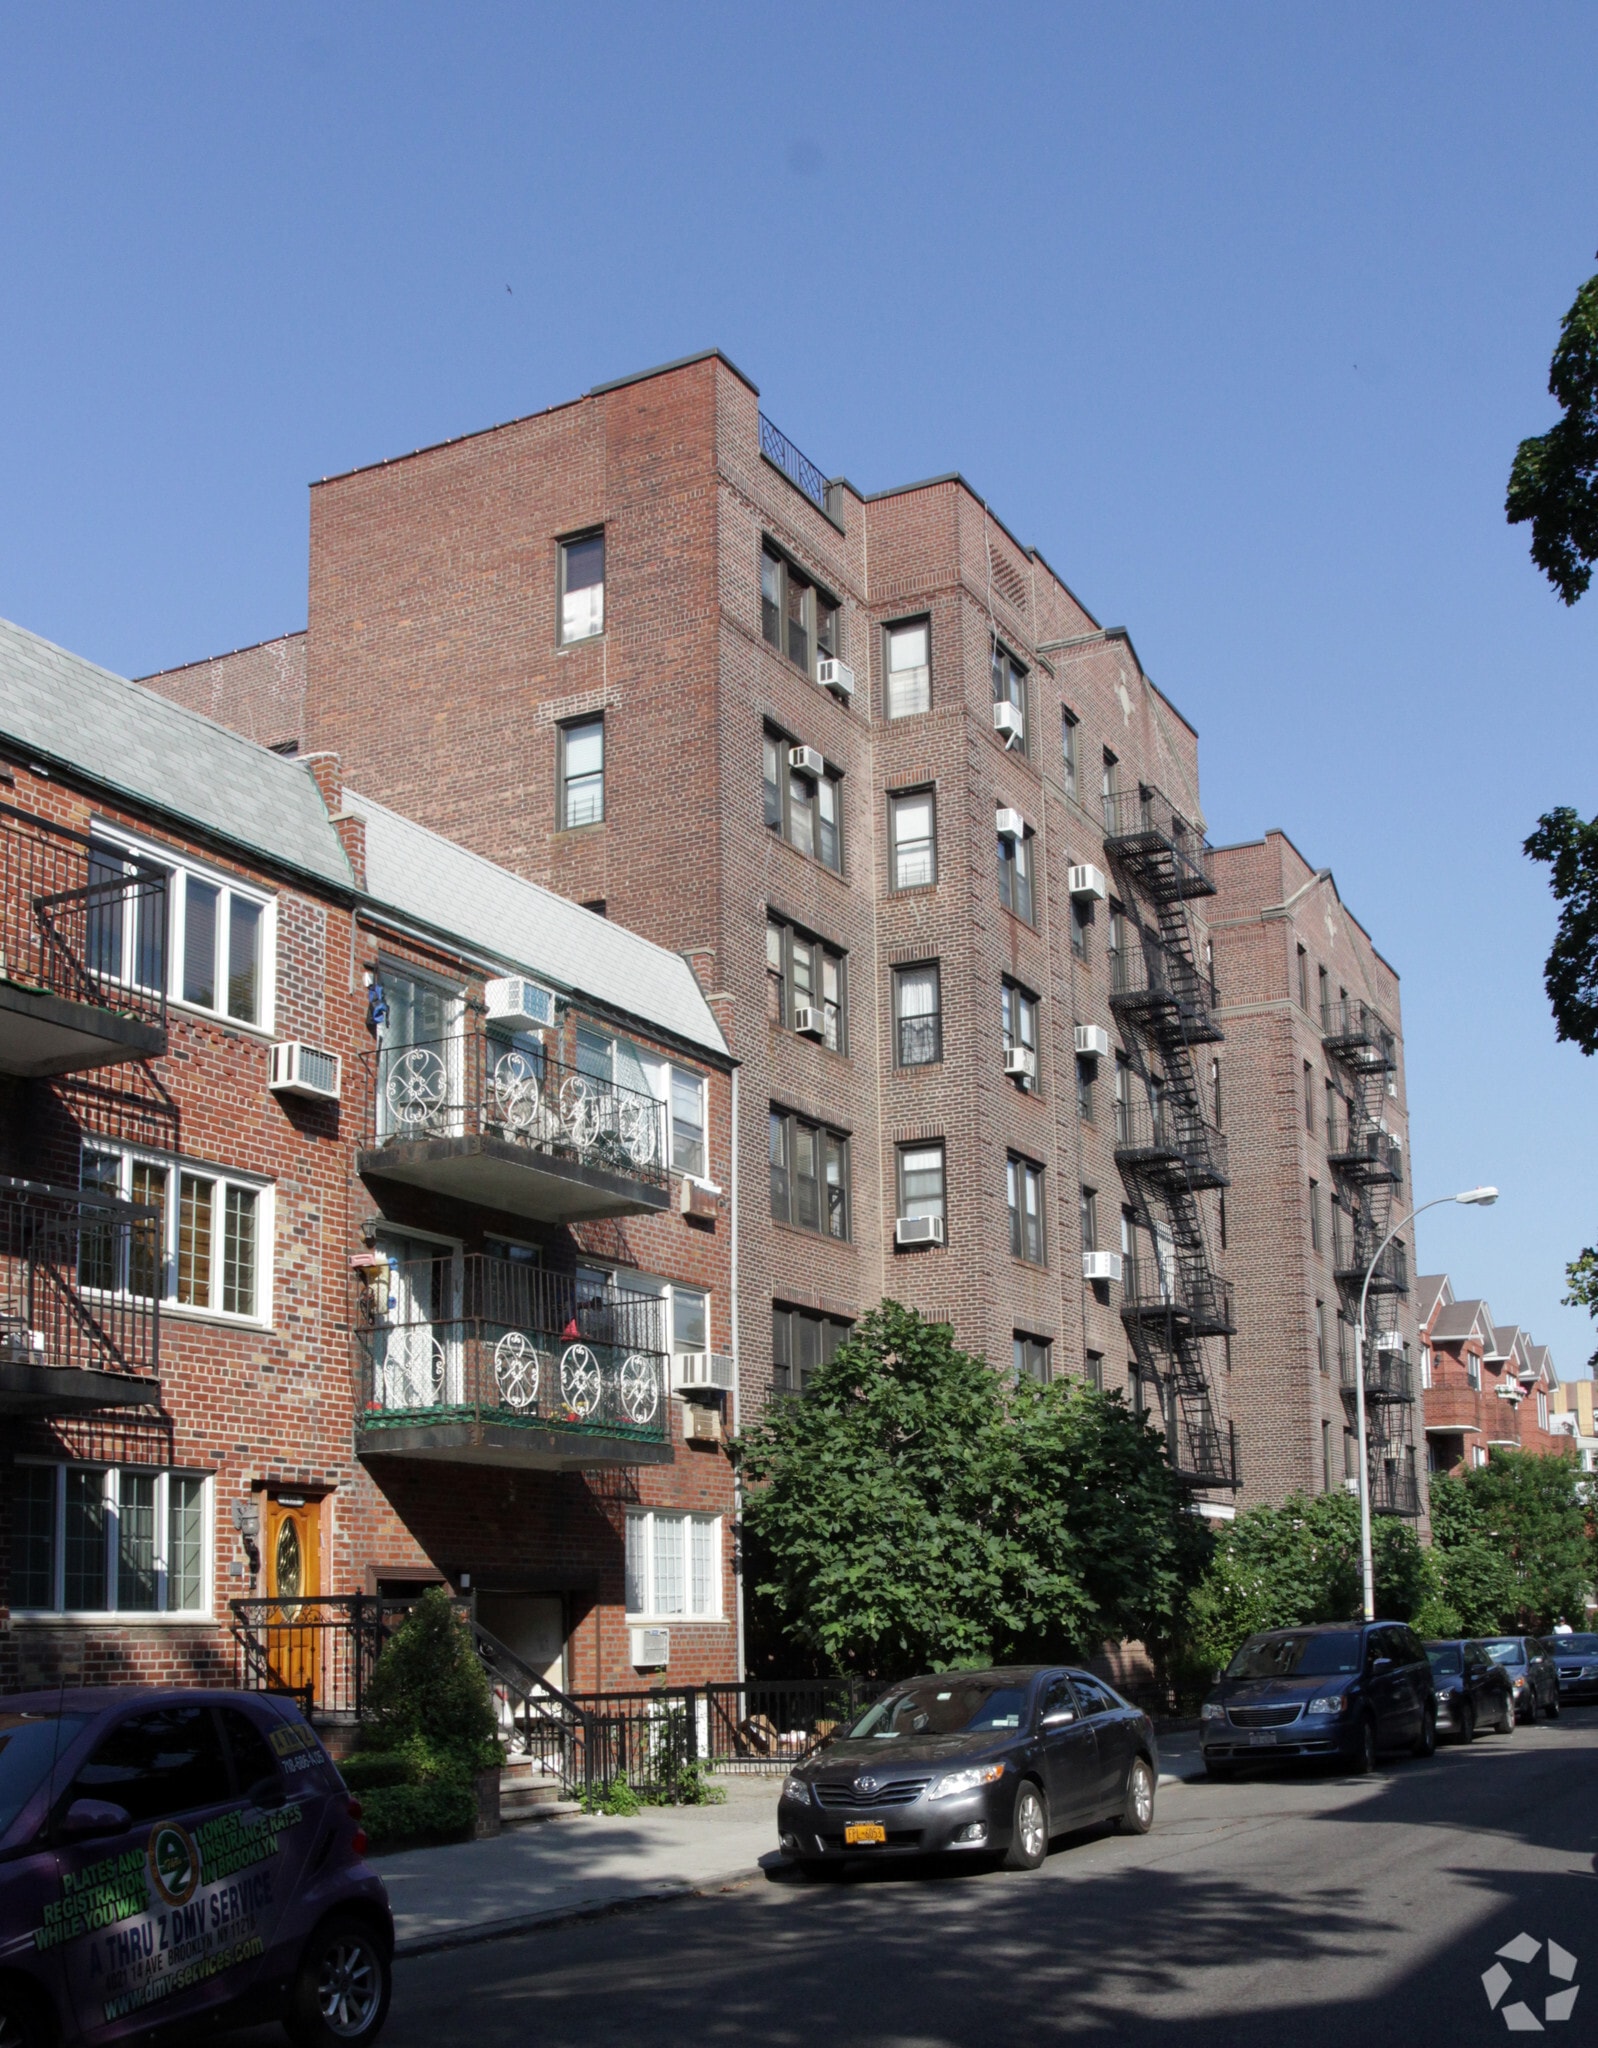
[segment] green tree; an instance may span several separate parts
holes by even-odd
[[[1564,319],[1550,365],[1549,390],[1562,409],[1562,416],[1547,432],[1520,442],[1512,467],[1505,510],[1510,523],[1531,521],[1532,556],[1565,604],[1571,605],[1587,590],[1598,551],[1598,279],[1597,275],[1583,284]]]
[[[1168,1633],[1202,1557],[1203,1537],[1164,1458],[1161,1440],[1119,1400],[1071,1382],[1010,1384],[981,1360],[955,1348],[949,1329],[886,1301],[859,1322],[849,1342],[812,1376],[803,1398],[775,1403],[739,1445],[756,1594],[785,1642],[822,1665],[892,1676],[923,1668],[1096,1648],[1106,1637]]]
[[[405,1752],[415,1777],[460,1777],[499,1761],[495,1717],[487,1678],[448,1593],[435,1586],[418,1600],[385,1644],[367,1689],[362,1737],[363,1748]]]
[[[1454,1496],[1443,1486],[1444,1519],[1437,1523],[1434,1491],[1434,1526],[1440,1582],[1450,1600],[1475,1581],[1464,1574],[1478,1573],[1483,1596],[1496,1589],[1502,1602],[1495,1623],[1484,1613],[1468,1627],[1544,1631],[1561,1619],[1581,1625],[1594,1578],[1594,1550],[1588,1512],[1578,1493],[1579,1475],[1575,1460],[1564,1454],[1539,1455],[1515,1450],[1493,1450],[1487,1465],[1471,1469],[1456,1484],[1464,1495],[1461,1511],[1454,1517]],[[1499,1558],[1501,1578],[1493,1578],[1488,1555]],[[1458,1572],[1450,1561],[1463,1552]]]
[[[1586,1056],[1598,1049],[1598,819],[1584,822],[1572,807],[1561,806],[1545,814],[1523,847],[1531,859],[1551,866],[1550,887],[1561,912],[1555,938],[1544,966],[1545,987],[1552,1007],[1558,1040],[1575,1043]]]

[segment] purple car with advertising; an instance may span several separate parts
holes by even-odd
[[[200,2021],[224,2025],[282,2019],[298,2048],[366,2048],[383,2026],[390,1998],[393,1924],[383,1883],[365,1863],[359,1807],[295,1704],[273,1695],[131,1688],[57,1691],[0,1697],[0,2048],[49,2048],[150,2039]]]

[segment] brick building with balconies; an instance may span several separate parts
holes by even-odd
[[[1518,1449],[1540,1455],[1571,1452],[1573,1441],[1554,1421],[1561,1388],[1547,1347],[1533,1344],[1523,1328],[1495,1324],[1488,1304],[1480,1298],[1456,1300],[1447,1274],[1424,1276],[1416,1284],[1429,1470],[1453,1473],[1487,1463],[1493,1448]]]
[[[735,1062],[691,964],[347,789],[335,756],[288,759],[20,631],[0,624],[0,1407],[0,1683],[243,1678],[312,1688],[320,1706],[348,1706],[365,1603],[441,1581],[475,1596],[480,1640],[509,1686],[543,1679],[579,1692],[636,1681],[640,1668],[688,1683],[737,1676],[732,1474],[722,1440],[734,1395]]]

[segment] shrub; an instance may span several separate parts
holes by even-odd
[[[366,1751],[353,1754],[346,1758],[340,1767],[342,1777],[351,1791],[360,1794],[414,1783],[409,1760],[400,1752]]]
[[[415,1785],[398,1784],[373,1789],[362,1794],[362,1821],[374,1850],[432,1841],[456,1840],[470,1835],[475,1824],[477,1809],[474,1787],[469,1779]]]
[[[362,1749],[406,1752],[417,1780],[471,1774],[501,1761],[489,1684],[447,1592],[433,1587],[417,1602],[385,1645],[368,1688]]]
[[[608,1781],[601,1781],[585,1788],[579,1796],[579,1804],[584,1812],[626,1816],[632,1816],[641,1811],[645,1801],[631,1786],[624,1775],[619,1774]]]

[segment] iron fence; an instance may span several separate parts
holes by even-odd
[[[763,413],[759,415],[760,449],[819,510],[827,512],[827,484],[823,474]]]
[[[1235,1331],[1231,1285],[1207,1267],[1198,1270],[1184,1269],[1174,1251],[1165,1256],[1129,1255],[1123,1259],[1122,1308],[1141,1317],[1166,1311],[1191,1324],[1196,1335],[1220,1335]]]
[[[1212,851],[1201,829],[1181,815],[1161,790],[1145,784],[1134,790],[1104,792],[1103,803],[1107,851],[1135,869],[1156,895],[1171,893],[1181,897],[1214,893]],[[1160,866],[1163,876],[1156,878],[1150,864]],[[1159,886],[1161,879],[1168,880],[1169,888]]]
[[[1226,1183],[1228,1154],[1226,1134],[1196,1116],[1179,1113],[1172,1104],[1153,1105],[1146,1098],[1117,1101],[1114,1111],[1114,1149],[1117,1159],[1148,1169],[1175,1168],[1195,1186],[1217,1186]]]
[[[167,872],[159,866],[10,806],[0,806],[0,978],[164,1028],[166,1018]]]
[[[1354,1066],[1373,1069],[1384,1069],[1395,1065],[1396,1038],[1375,1008],[1357,999],[1326,999],[1322,1005],[1322,1033],[1328,1048]]]
[[[1213,1012],[1218,1006],[1218,992],[1213,978],[1190,959],[1145,932],[1140,941],[1126,944],[1112,953],[1110,992],[1112,1007],[1140,1008],[1173,1007],[1188,1027],[1189,1037],[1213,1029]]]
[[[0,1361],[75,1371],[93,1371],[153,1382],[159,1366],[160,1211],[94,1192],[10,1178],[0,1179]]]

